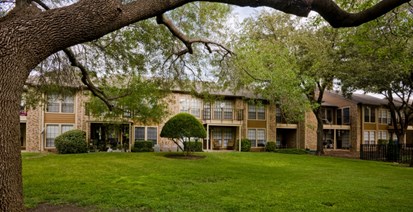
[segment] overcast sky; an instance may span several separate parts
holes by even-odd
[[[259,10],[263,9],[261,8],[243,7],[234,6],[234,8],[233,13],[239,18],[240,22],[244,19],[258,14]]]

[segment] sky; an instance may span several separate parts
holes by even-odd
[[[237,17],[240,21],[241,21],[246,18],[256,15],[262,8],[243,7],[236,6],[234,6],[234,8],[233,12]]]

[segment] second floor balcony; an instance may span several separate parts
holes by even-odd
[[[202,110],[202,116],[201,118],[204,123],[232,123],[241,124],[241,123],[244,119],[244,110],[242,109],[221,109],[211,108],[213,109]]]

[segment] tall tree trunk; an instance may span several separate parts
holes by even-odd
[[[398,141],[397,143],[400,144],[404,144],[405,135],[405,131],[404,130],[400,130],[400,131],[401,132],[397,133],[396,134]]]
[[[319,155],[323,155],[324,153],[323,136],[324,136],[323,127],[323,122],[321,114],[321,109],[319,108],[313,111],[316,116],[317,122],[317,149],[316,154]]]
[[[18,65],[6,60],[0,60],[0,88],[0,170],[0,211],[24,211],[23,198],[22,175],[22,166],[20,144],[19,107],[23,90],[23,83],[27,77],[23,68],[19,71]]]

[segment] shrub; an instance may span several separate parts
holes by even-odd
[[[244,152],[249,152],[251,149],[251,141],[248,139],[241,139],[241,151]],[[239,143],[238,145],[239,140],[237,140],[236,145],[237,150],[239,150]]]
[[[383,139],[378,139],[378,144],[381,145],[387,145],[389,142],[389,140]]]
[[[184,142],[184,149],[185,151],[196,152],[202,152],[202,142],[197,141],[193,142],[193,141],[191,142]]]
[[[152,152],[154,151],[153,146],[153,142],[151,141],[135,141],[134,146],[131,150],[133,152]]]
[[[270,141],[269,140],[266,144],[265,149],[266,152],[275,152],[276,150],[276,142]]]
[[[78,130],[70,130],[56,137],[55,142],[55,146],[58,152],[58,153],[63,154],[87,153],[87,149],[88,147],[86,141],[86,134],[84,131]]]

